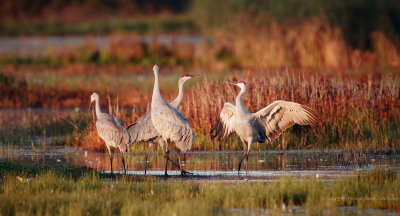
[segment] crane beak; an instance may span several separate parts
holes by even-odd
[[[92,102],[90,102],[88,110],[90,110],[92,105]]]
[[[198,74],[189,75],[192,77],[190,78],[196,78],[201,76]]]

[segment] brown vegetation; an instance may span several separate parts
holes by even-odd
[[[297,71],[293,69],[251,72],[244,75],[232,77],[236,80],[246,80],[249,89],[243,98],[243,102],[250,112],[255,112],[276,100],[285,100],[297,102],[310,107],[317,113],[320,120],[320,124],[316,131],[306,130],[301,142],[293,142],[290,137],[286,137],[291,143],[291,148],[308,145],[307,149],[324,147],[333,148],[338,147],[353,151],[359,149],[370,151],[390,151],[398,148],[398,136],[397,125],[400,119],[400,91],[399,78],[397,74],[385,75],[367,75],[361,72],[355,73],[325,74],[315,71]],[[192,127],[198,132],[201,139],[203,135],[208,133],[217,120],[224,103],[229,101],[233,103],[238,91],[234,86],[210,81],[205,78],[198,87],[187,91],[181,109],[183,113],[188,119]],[[132,116],[127,113],[118,114],[128,126],[147,110],[139,111],[135,109]],[[194,150],[205,150],[209,148],[216,150],[221,150],[221,144],[217,143],[210,147],[203,146],[200,140],[195,143]],[[100,142],[85,140],[81,144],[104,146]],[[87,128],[87,136],[94,137],[95,130],[93,126]],[[235,149],[237,145],[229,147]],[[282,140],[282,142],[288,142],[288,140]],[[116,110],[115,106],[111,109]]]
[[[380,122],[384,123],[398,113],[400,106],[400,88],[398,75],[365,75],[360,73],[356,74],[336,74],[324,75],[316,71],[304,72],[300,72],[294,69],[277,70],[249,73],[234,77],[235,80],[245,80],[248,85],[248,89],[243,98],[243,102],[250,112],[255,112],[276,100],[283,100],[294,101],[308,106],[318,113],[322,122],[337,125],[341,125],[340,121],[344,121],[346,117],[351,118],[351,114],[355,111],[368,111],[373,113]],[[182,105],[182,110],[190,120],[196,129],[200,129],[204,133],[210,131],[213,123],[215,122],[224,103],[228,101],[234,102],[238,89],[231,85],[214,83],[205,79],[200,87],[187,92],[185,96],[185,100]]]
[[[46,70],[66,78],[77,75],[90,74],[94,81],[86,78],[75,83],[54,82],[52,87],[38,85],[0,86],[3,95],[0,102],[0,107],[86,107],[88,103],[87,97],[93,90],[103,95],[111,94],[115,104],[123,108],[114,109],[127,125],[133,122],[141,115],[148,111],[151,98],[151,85],[148,78],[146,86],[141,89],[135,87],[143,82],[135,77],[129,82],[110,78],[128,74],[148,74],[152,65],[156,63],[165,68],[183,71],[183,68],[200,68],[211,72],[204,73],[206,78],[212,72],[235,70],[242,71],[241,75],[226,74],[219,76],[246,81],[250,87],[243,99],[249,110],[255,112],[275,100],[291,100],[308,106],[318,113],[321,120],[319,136],[314,134],[300,138],[303,145],[318,147],[318,145],[338,144],[340,148],[353,148],[358,146],[370,150],[390,150],[397,149],[400,133],[397,126],[400,120],[400,95],[399,77],[397,72],[400,68],[400,50],[396,43],[390,40],[382,32],[373,32],[370,50],[358,50],[347,45],[341,29],[329,25],[325,18],[311,20],[306,20],[297,25],[284,26],[273,21],[269,26],[257,27],[262,25],[233,25],[220,28],[214,37],[202,43],[190,43],[177,40],[167,45],[156,39],[149,42],[140,41],[135,35],[116,34],[112,36],[105,49],[94,46],[89,37],[87,43],[77,48],[53,50],[49,56],[42,56],[40,62],[57,65]],[[228,86],[206,79],[196,88],[188,89],[181,109],[196,131],[207,134],[217,119],[224,102],[234,100],[237,90],[232,86]],[[94,126],[90,125],[79,143],[91,149],[100,149],[104,147],[95,134]],[[33,66],[4,61],[2,69],[18,77],[22,76],[12,71],[21,66],[24,71],[37,67],[34,60],[28,62]],[[170,89],[163,92],[167,100],[175,96]],[[204,149],[198,141],[194,149]],[[127,106],[130,112],[121,113]],[[102,99],[102,105],[106,106],[107,100]],[[97,74],[100,81],[96,83]],[[221,145],[214,148],[220,149]]]
[[[378,32],[374,33],[372,39],[373,47],[371,51],[363,51],[349,47],[346,43],[341,30],[339,28],[330,26],[324,19],[316,19],[309,21],[305,21],[300,25],[287,26],[285,27],[276,23],[272,23],[269,27],[257,28],[253,25],[240,26],[236,25],[220,31],[216,38],[214,53],[214,58],[219,56],[221,59],[230,60],[230,64],[246,68],[258,66],[263,68],[278,67],[300,67],[304,68],[317,67],[325,67],[338,69],[349,68],[360,69],[358,68],[391,67],[400,67],[400,49],[382,33]]]
[[[324,19],[306,20],[298,25],[283,26],[274,22],[267,26],[258,27],[259,25],[234,25],[219,29],[213,38],[204,38],[202,42],[194,43],[172,39],[170,43],[163,42],[156,36],[149,42],[134,34],[114,34],[109,37],[109,41],[105,48],[97,46],[91,37],[86,38],[84,44],[74,47],[52,49],[50,53],[44,54],[37,59],[6,57],[0,60],[5,64],[24,62],[53,65],[62,65],[88,63],[93,63],[101,65],[111,65],[115,64],[124,65],[133,64],[147,66],[157,63],[161,65],[172,67],[190,66],[206,68],[214,70],[224,70],[232,68],[238,68],[242,69],[259,67],[264,68],[280,68],[284,67],[307,68],[355,69],[388,68],[400,68],[400,48],[396,42],[391,40],[382,32],[373,32],[371,38],[371,49],[364,50],[353,48],[347,44],[340,28],[329,25]]]

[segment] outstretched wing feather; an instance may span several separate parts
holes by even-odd
[[[218,140],[227,139],[234,131],[235,133],[235,124],[234,119],[236,106],[231,103],[227,102],[228,103],[225,103],[223,108],[221,111],[218,121],[210,133],[212,137],[213,138],[218,137]]]
[[[276,138],[280,135],[287,129],[294,125],[294,124],[315,126],[317,122],[316,116],[311,109],[303,105],[297,103],[285,101],[275,101],[266,107],[255,113],[253,115],[255,123],[263,127],[266,130],[263,130],[257,126],[257,130],[265,134],[266,141],[271,141]]]

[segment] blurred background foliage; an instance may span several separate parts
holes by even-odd
[[[261,28],[275,22],[288,28],[308,20],[320,19],[334,27],[338,27],[342,32],[347,44],[354,48],[359,48],[365,50],[371,49],[373,45],[372,38],[372,32],[383,32],[389,39],[398,44],[400,31],[400,4],[398,0],[339,0],[335,1],[305,0],[255,0],[251,1],[229,0],[222,1],[204,0],[171,0],[161,1],[151,0],[147,1],[141,0],[73,0],[69,1],[53,0],[32,1],[28,0],[0,0],[0,35],[61,35],[94,33],[95,34],[108,34],[114,32],[161,33],[181,32],[200,34],[213,34],[219,29],[234,25],[251,25]]]

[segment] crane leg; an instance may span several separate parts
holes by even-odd
[[[245,165],[246,170],[246,174],[247,176],[248,166],[248,155],[247,153],[246,160],[246,167]]]
[[[240,172],[241,165],[244,159],[246,158],[246,172],[247,172],[248,156],[251,144],[252,144],[252,141],[249,141],[247,145],[246,152],[243,158],[240,160],[238,168],[238,175]]]
[[[165,140],[161,138],[159,141],[159,143],[162,149],[163,154],[166,159],[165,170],[165,176],[168,176],[167,171],[168,164],[168,160],[170,160],[169,157],[169,152],[167,148],[167,147],[166,143],[167,144]]]
[[[122,154],[122,162],[124,170],[124,175],[126,175],[126,168],[125,163],[124,154]]]
[[[168,161],[172,161],[171,160],[169,157],[169,152],[168,149],[165,153],[166,162],[165,165],[165,176],[168,176],[167,170],[168,166]]]
[[[110,157],[110,163],[111,171],[111,175],[113,175],[112,162],[113,160],[111,155]]]
[[[146,176],[147,170],[148,162],[147,164],[148,160],[148,157],[150,149],[152,145],[153,144],[149,144],[149,146],[145,156],[145,169],[144,173]]]
[[[169,157],[169,152],[168,150],[165,154],[166,162],[165,172],[165,176],[168,176],[167,171],[167,169],[168,161],[172,163],[175,166],[181,170],[181,175],[192,174],[193,174],[193,173],[185,171],[185,170],[181,168],[180,164],[178,164]]]
[[[111,174],[112,176],[113,174],[112,163],[113,157],[110,149],[107,145],[108,153],[109,151],[110,160]]]
[[[170,162],[179,169],[181,170],[181,174],[183,175],[188,174],[193,174],[191,173],[186,171],[181,168],[180,164],[178,164],[169,157],[169,150],[167,149],[166,142],[165,140],[161,139],[160,142],[160,144],[162,148],[165,159],[166,158],[165,175],[166,176],[168,176],[167,172],[168,162],[168,161]]]
[[[193,175],[193,173],[191,172],[185,171],[181,166],[181,162],[179,157],[179,167],[181,171],[181,175]],[[183,159],[185,160],[186,153],[184,153],[184,155]]]
[[[246,153],[242,159],[240,161],[238,167],[238,175],[240,173],[241,165],[244,159],[248,156],[248,152],[246,152]]]

